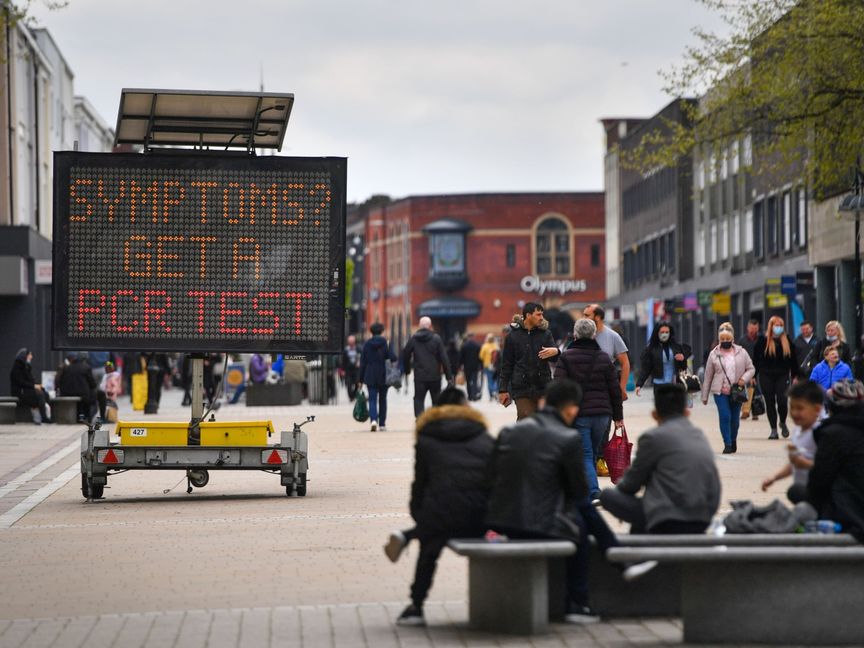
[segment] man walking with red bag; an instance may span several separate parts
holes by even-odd
[[[615,488],[603,489],[599,501],[607,511],[621,520],[631,524],[631,533],[676,534],[700,534],[705,532],[719,506],[721,486],[713,452],[703,432],[689,421],[687,414],[687,392],[680,384],[662,384],[654,387],[655,409],[651,414],[658,423],[657,427],[648,430],[639,437],[637,453],[633,463]],[[636,495],[644,486],[645,492],[641,498]]]

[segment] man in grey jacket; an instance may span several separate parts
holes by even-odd
[[[705,532],[719,506],[721,486],[713,452],[703,432],[687,419],[687,393],[680,384],[655,385],[655,409],[652,414],[659,425],[645,432],[639,437],[636,458],[616,487],[603,490],[599,500],[607,511],[616,517],[631,524],[631,533],[674,534],[697,534]],[[640,498],[636,494],[644,487],[644,496]]]

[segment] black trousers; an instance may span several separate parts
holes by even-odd
[[[759,376],[759,384],[766,403],[766,412],[771,429],[777,430],[778,426],[778,414],[779,416],[779,423],[785,425],[788,412],[787,393],[789,386],[789,371],[770,371],[762,370]]]
[[[420,540],[420,550],[415,568],[415,577],[411,587],[411,601],[416,607],[421,608],[431,588],[439,557],[441,552],[450,538],[446,536],[426,538]],[[406,539],[409,539],[406,533]]]
[[[414,400],[414,412],[416,417],[423,413],[425,406],[425,400],[427,392],[430,394],[433,407],[441,391],[441,381],[439,377],[436,381],[420,381],[415,379],[414,384],[415,389]]]

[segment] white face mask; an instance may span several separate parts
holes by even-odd
[[[666,342],[670,339],[670,334],[668,333],[660,333],[659,332],[658,337],[661,342]]]

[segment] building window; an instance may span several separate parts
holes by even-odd
[[[791,202],[791,193],[787,191],[783,193],[783,198],[781,215],[783,227],[783,249],[787,252],[791,251],[792,247],[792,224],[793,218]]]
[[[754,252],[755,256],[760,259],[764,258],[765,253],[764,246],[764,201],[753,204],[753,226],[752,230],[753,234]]]
[[[717,221],[710,223],[709,250],[709,261],[713,266],[717,261],[717,238],[718,234],[717,229]]]
[[[720,248],[720,260],[723,261],[727,260],[729,256],[729,220],[725,218],[721,221],[719,246]]]
[[[569,276],[571,264],[570,256],[571,252],[570,239],[571,239],[570,230],[566,222],[558,218],[551,217],[543,220],[537,228],[535,237],[536,265],[536,273],[541,276],[546,275]]]
[[[592,244],[590,248],[590,261],[591,267],[600,267],[600,244]]]
[[[778,215],[777,211],[778,205],[777,197],[772,196],[767,199],[766,204],[767,241],[767,254],[775,256],[779,253],[778,236]]]
[[[737,257],[740,253],[741,249],[741,230],[740,232],[741,220],[740,215],[736,213],[733,217],[732,222],[732,253],[733,257]]]
[[[667,250],[668,268],[670,271],[674,271],[676,267],[677,249],[676,250],[675,236],[674,232],[670,232],[667,236]]]
[[[798,238],[797,243],[801,248],[807,248],[807,200],[805,187],[800,187],[797,192],[798,201],[797,214],[797,225],[796,229]]]
[[[515,245],[509,243],[506,247],[506,267],[511,268],[515,266],[516,262],[516,252]]]
[[[752,208],[745,211],[744,232],[744,249],[745,253],[752,253],[754,250],[754,223],[753,210]]]
[[[704,267],[705,263],[706,239],[704,227],[699,230],[697,239],[696,254],[696,261],[697,267],[701,268]]]

